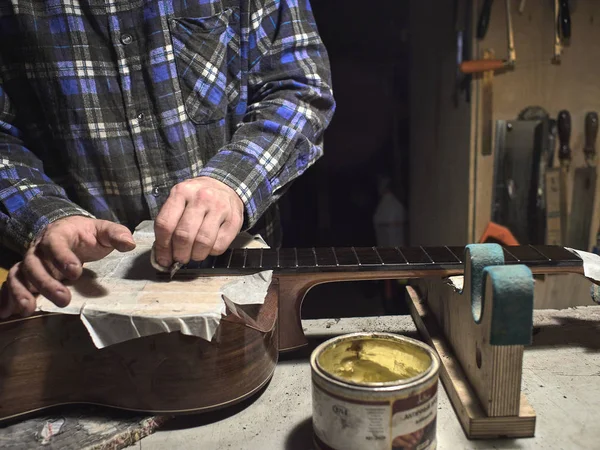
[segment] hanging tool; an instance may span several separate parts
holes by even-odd
[[[492,155],[493,151],[493,83],[494,71],[487,71],[482,74],[481,106],[482,136],[482,155]],[[489,60],[494,58],[494,50],[484,50],[484,60]]]
[[[532,176],[531,181],[531,188],[537,191],[535,206],[531,211],[529,218],[530,227],[533,228],[531,236],[535,236],[535,243],[546,243],[548,234],[548,220],[546,190],[546,173],[549,168],[552,170],[552,159],[554,154],[555,138],[555,121],[550,119],[549,113],[543,108],[539,106],[528,106],[519,113],[518,120],[531,121],[538,121],[539,125],[536,127],[535,134],[536,136],[535,141],[539,141],[540,149],[535,161],[538,165],[537,176]],[[550,224],[551,227],[555,226],[554,222],[560,222],[560,214],[556,214],[556,220]],[[558,209],[559,198],[557,195],[555,203]],[[560,184],[557,170],[556,185]]]
[[[477,60],[463,61],[460,65],[460,72],[467,74],[479,73],[491,70],[498,70],[504,68],[513,68],[516,62],[516,54],[514,42],[514,35],[512,26],[510,2],[512,0],[505,0],[506,6],[507,37],[508,49],[508,58],[504,60],[499,59],[491,60]]]
[[[563,41],[568,41],[571,37],[571,23],[570,4],[570,0],[560,0],[559,19],[560,28],[561,34]]]
[[[596,143],[598,131],[598,114],[595,112],[587,112],[585,119],[585,142],[584,150],[585,158],[587,166],[595,168],[596,160],[595,162],[596,154]]]
[[[477,32],[477,38],[480,40],[484,39],[487,32],[489,26],[492,6],[494,0],[484,0],[480,14],[478,23]]]
[[[557,125],[557,121],[549,118],[549,123],[550,133],[546,159],[547,165],[544,176],[544,199],[546,215],[545,232],[545,243],[548,245],[560,245],[562,237],[561,224],[562,217],[561,210],[560,169],[554,166],[554,154],[556,143]]]
[[[569,0],[554,0],[554,11],[555,15],[554,34],[554,52],[553,63],[560,64],[561,60],[561,55],[564,48],[564,43],[569,41],[571,37],[571,6]]]
[[[470,57],[470,29],[468,25],[470,17],[470,8],[467,7],[468,0],[455,0],[454,15],[456,38],[456,61],[457,65],[455,79],[454,102],[455,107],[458,107],[459,99],[459,94],[464,90],[466,103],[470,103],[470,91],[472,76],[469,74],[463,74],[460,69],[462,62]]]
[[[561,244],[564,246],[568,238],[567,230],[568,224],[568,204],[567,199],[568,177],[571,160],[570,138],[571,134],[571,115],[567,110],[561,110],[558,115],[557,124],[559,140],[559,148],[558,155],[560,162],[561,173],[560,174],[560,200],[561,222]]]
[[[562,42],[560,37],[559,26],[560,9],[559,4],[559,0],[554,0],[554,28],[553,26],[554,32],[554,53],[552,62],[556,64],[560,64],[561,60],[562,46]]]
[[[600,255],[600,228],[599,228],[596,235],[596,243],[592,250],[592,253],[596,253],[594,254]]]
[[[598,131],[598,114],[594,112],[587,112],[585,119],[585,145],[583,151],[586,162],[586,167],[580,167],[575,170],[574,178],[569,229],[569,233],[570,237],[567,245],[574,248],[589,251],[590,247],[592,219],[594,212],[596,185],[597,176],[596,167],[596,148],[595,148]]]

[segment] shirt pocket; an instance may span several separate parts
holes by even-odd
[[[174,52],[175,63],[186,114],[195,124],[206,124],[221,120],[227,115],[228,110],[234,108],[240,96],[241,74],[239,15],[239,8],[228,8],[217,15],[200,18],[181,17],[173,18],[169,21],[170,34]]]

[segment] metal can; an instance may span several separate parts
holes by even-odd
[[[315,444],[319,450],[428,450],[437,448],[436,432],[437,398],[440,362],[436,353],[427,345],[415,339],[391,333],[363,333],[347,334],[333,338],[319,345],[311,354],[313,427]]]

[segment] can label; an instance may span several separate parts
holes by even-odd
[[[392,407],[392,423],[391,427],[392,435],[392,449],[432,449],[436,448],[437,392],[437,384],[428,389],[413,396],[407,398],[395,400]]]
[[[378,401],[368,401],[345,398],[326,392],[317,385],[313,383],[313,426],[317,445],[324,450],[431,450],[436,449],[437,383],[424,391],[407,397]]]

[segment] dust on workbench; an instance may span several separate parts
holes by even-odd
[[[25,420],[17,421],[0,427],[0,448],[7,450],[28,450],[34,448],[69,450],[118,450],[132,445],[155,431],[168,420],[168,416],[150,416],[136,415],[129,413],[112,411],[108,413],[103,408],[89,407],[90,408],[66,409],[61,413],[56,412],[42,415]]]

